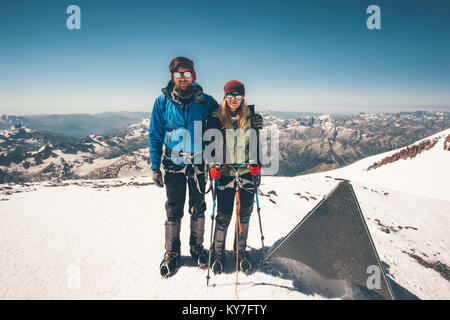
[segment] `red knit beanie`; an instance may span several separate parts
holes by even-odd
[[[232,92],[236,92],[245,96],[245,89],[244,84],[237,80],[231,80],[225,84],[224,89],[225,94],[231,93]]]
[[[172,82],[174,80],[173,73],[177,71],[179,67],[182,67],[188,69],[192,72],[193,78],[195,82],[196,78],[196,74],[194,68],[194,62],[191,60],[187,58],[183,57],[177,57],[173,59],[172,60],[169,65],[169,69],[171,73],[171,78]]]

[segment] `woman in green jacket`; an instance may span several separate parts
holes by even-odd
[[[226,235],[233,213],[236,191],[232,186],[235,178],[235,170],[226,163],[240,164],[249,162],[249,136],[244,133],[251,128],[261,128],[262,118],[255,117],[250,111],[244,100],[245,94],[245,88],[243,84],[235,79],[226,83],[224,89],[225,97],[219,108],[209,116],[207,127],[221,130],[224,140],[223,156],[228,160],[213,164],[210,170],[212,179],[219,181],[219,188],[217,192],[217,215],[214,236],[212,267],[213,272],[219,275],[223,270]],[[254,201],[254,190],[246,190],[245,185],[240,190],[238,194],[240,205],[234,244],[234,250],[238,257],[238,265],[241,270],[248,273],[252,268],[252,263],[246,251],[249,223]],[[259,175],[260,165],[256,163],[239,169],[239,177],[253,182],[253,176]],[[226,143],[227,129],[241,132],[233,142]],[[235,157],[230,159],[225,156],[227,152]]]

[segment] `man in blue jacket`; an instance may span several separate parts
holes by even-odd
[[[201,138],[209,116],[218,104],[212,97],[204,93],[201,86],[195,82],[196,78],[193,61],[184,57],[176,57],[170,63],[171,80],[166,87],[162,89],[162,93],[155,101],[151,117],[149,132],[149,148],[153,180],[158,187],[166,187],[167,201],[165,205],[167,217],[165,224],[165,254],[160,266],[161,275],[167,277],[173,274],[177,267],[180,254],[180,238],[181,220],[183,216],[187,185],[189,194],[189,212],[191,216],[190,223],[190,253],[196,264],[203,268],[207,265],[208,255],[203,246],[206,204],[204,195],[198,189],[204,190],[205,184],[205,175],[202,164],[198,164],[198,154],[201,162],[202,143]],[[165,173],[163,178],[160,167],[162,161]],[[185,163],[196,163],[192,166],[186,166]],[[189,167],[189,173],[185,170]]]

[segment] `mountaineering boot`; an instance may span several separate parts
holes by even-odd
[[[199,244],[203,244],[204,239],[205,227],[205,219],[204,212],[199,213],[191,215],[190,224],[190,228],[191,232],[190,237],[190,246],[199,245]]]
[[[231,215],[225,215],[218,212],[218,216],[216,220],[216,224],[215,228],[213,246],[213,253],[223,255],[223,253],[225,249],[227,230],[231,219]]]
[[[207,267],[208,263],[208,258],[209,258],[207,250],[204,249],[203,245],[199,245],[195,246],[191,246],[190,251],[190,253],[193,259],[195,264],[199,266],[201,269],[205,269]]]
[[[208,260],[209,256],[207,251],[203,248],[205,218],[204,216],[204,212],[197,213],[194,207],[191,213],[190,227],[191,231],[189,243],[190,245],[190,253],[196,265],[203,269],[207,268]]]
[[[179,258],[180,255],[179,252],[166,252],[164,256],[164,258],[160,265],[160,270],[161,276],[167,278],[174,274],[178,266]]]
[[[233,245],[233,248],[236,252],[236,235],[238,238],[238,246],[239,252],[244,252],[246,249],[247,245],[247,241],[249,229],[249,216],[244,216],[240,218],[242,219],[241,220],[240,227],[241,225],[240,231],[238,235],[235,234],[235,237]]]
[[[223,271],[224,267],[224,253],[222,252],[219,254],[214,254],[214,260],[212,264],[212,269],[215,275],[216,274],[221,274]]]
[[[234,249],[236,253],[238,253],[238,263],[239,269],[243,272],[247,274],[252,270],[252,263],[246,251],[247,242],[249,227],[249,221],[250,215],[242,215],[241,218],[241,229],[239,234],[234,235],[238,237],[238,251],[236,249],[236,237],[234,243]]]
[[[243,272],[247,274],[252,271],[252,263],[246,251],[242,251],[244,252],[239,252],[238,261],[239,265],[239,269]]]
[[[165,223],[165,248],[166,252],[180,252],[180,248],[181,244],[180,238],[181,220],[179,219],[174,219],[170,220],[168,219]]]
[[[225,215],[218,212],[218,216],[216,220],[216,226],[214,235],[213,250],[214,256],[212,262],[212,269],[215,274],[219,274],[223,272],[224,268],[225,246],[227,231],[229,223],[231,219],[231,215]]]

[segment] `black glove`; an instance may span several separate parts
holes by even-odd
[[[162,188],[164,187],[164,184],[161,171],[159,168],[152,170],[152,178],[156,186]]]
[[[258,130],[263,128],[263,117],[259,114],[253,114],[251,118],[251,127]]]

